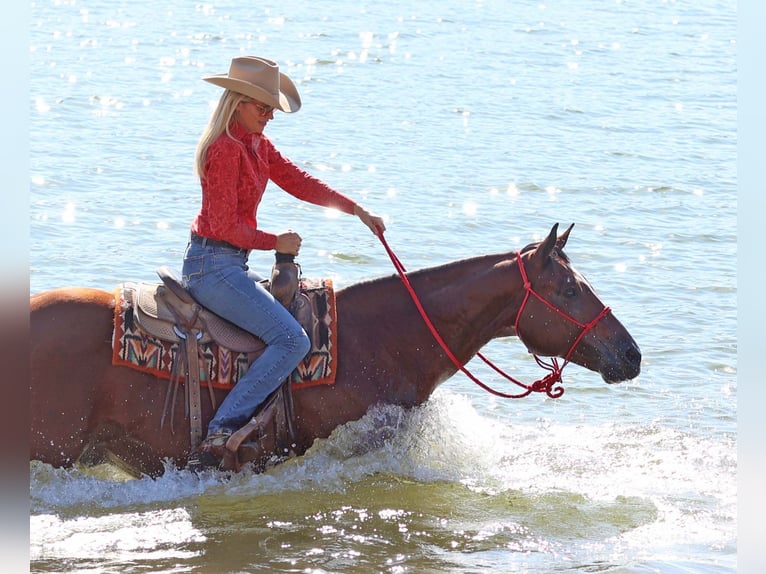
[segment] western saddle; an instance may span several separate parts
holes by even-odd
[[[170,424],[173,429],[175,405],[180,377],[185,376],[186,408],[185,415],[189,417],[191,451],[195,450],[203,438],[201,407],[199,345],[212,342],[238,353],[258,353],[266,347],[261,339],[206,309],[194,300],[176,271],[168,266],[162,266],[157,271],[162,284],[138,283],[132,293],[134,317],[140,328],[155,337],[178,345],[180,355],[175,357],[166,393],[160,427],[164,427],[166,416],[170,410]],[[271,280],[265,280],[261,283],[288,309],[305,328],[311,319],[310,305],[305,304],[298,288],[300,267],[281,253],[283,259],[274,265]],[[292,400],[289,385],[282,385],[279,392],[283,397],[289,443],[293,443]],[[231,438],[227,447],[235,452],[239,446],[255,429],[255,418]],[[216,409],[216,401],[210,381],[207,385],[212,407]],[[274,404],[274,397],[269,397],[268,404]]]

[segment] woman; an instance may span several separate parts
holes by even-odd
[[[197,146],[196,165],[202,188],[201,209],[191,225],[191,238],[184,255],[183,275],[189,290],[200,304],[262,339],[268,346],[225,398],[208,426],[207,436],[197,449],[197,465],[220,465],[229,436],[247,422],[260,404],[283,382],[309,350],[309,339],[297,321],[258,281],[258,276],[247,268],[249,250],[275,250],[278,254],[298,255],[302,238],[293,230],[277,234],[257,228],[257,209],[269,180],[299,199],[355,215],[376,234],[386,229],[382,219],[301,169],[281,154],[262,132],[277,110],[292,114],[300,109],[301,101],[295,85],[270,59],[249,56],[233,58],[228,73],[202,78],[225,89]]]

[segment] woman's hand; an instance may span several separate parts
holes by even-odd
[[[383,218],[371,213],[359,204],[357,204],[354,209],[354,214],[359,217],[364,224],[376,235],[384,232],[386,228]]]
[[[301,237],[295,232],[288,230],[287,232],[277,235],[275,250],[278,252],[297,256],[301,246]]]

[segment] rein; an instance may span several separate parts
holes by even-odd
[[[563,369],[570,361],[570,356],[585,335],[605,316],[612,310],[606,306],[593,320],[586,324],[580,322],[550,303],[532,288],[525,269],[520,251],[517,252],[517,260],[525,291],[525,295],[515,318],[514,329],[518,338],[524,342],[519,330],[519,324],[524,309],[531,295],[564,318],[583,329],[568,350],[560,366],[556,357],[552,357],[548,363],[533,353],[537,365],[550,372],[543,377],[530,384],[526,384],[516,379],[499,368],[481,353],[477,352],[479,358],[501,376],[524,389],[520,394],[508,394],[492,388],[478,379],[456,358],[438,332],[425,311],[406,274],[406,269],[386,241],[382,231],[379,231],[378,236],[425,323],[442,349],[455,366],[476,384],[489,393],[504,398],[523,398],[534,392],[544,392],[551,398],[558,398],[564,394],[564,388],[560,385]]]

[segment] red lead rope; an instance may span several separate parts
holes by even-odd
[[[549,371],[544,377],[528,385],[514,378],[500,369],[479,352],[477,356],[485,363],[504,378],[525,389],[519,394],[509,394],[498,391],[488,386],[471,373],[453,354],[431,321],[424,309],[406,274],[406,270],[401,262],[389,246],[381,231],[378,236],[425,323],[442,349],[455,366],[481,388],[494,395],[505,398],[523,398],[534,392],[545,392],[550,398],[557,398],[563,395],[564,390],[563,386],[553,386],[560,382],[563,369],[569,362],[569,358],[576,347],[585,335],[589,331],[610,311],[610,307],[605,307],[596,318],[587,324],[581,323],[548,302],[533,290],[526,274],[520,252],[516,255],[526,294],[517,314],[514,326],[518,338],[523,341],[518,328],[522,312],[531,294],[557,313],[579,326],[583,329],[568,351],[560,367],[556,358],[552,358],[547,362],[533,354],[536,361],[541,367]]]

